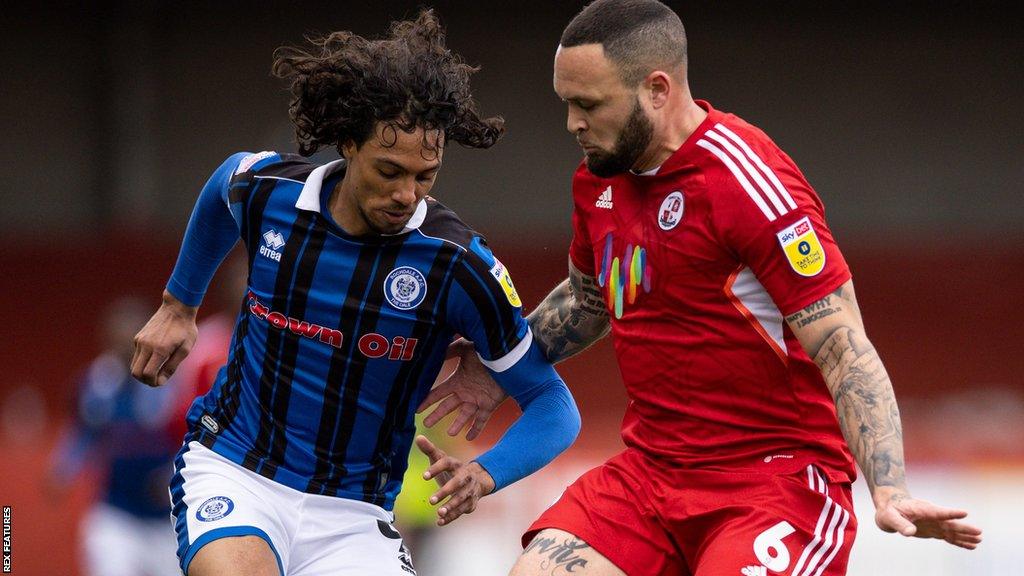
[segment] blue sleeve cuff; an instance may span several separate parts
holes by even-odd
[[[547,362],[538,346],[534,343],[527,354],[510,369],[493,375],[507,392],[517,401],[523,412],[494,447],[475,459],[493,478],[496,491],[533,473],[549,463],[575,441],[581,427],[581,418],[572,395],[551,364]]]

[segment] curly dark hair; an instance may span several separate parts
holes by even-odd
[[[333,32],[325,37],[306,38],[317,48],[308,52],[296,47],[279,47],[274,54],[273,75],[291,81],[289,115],[295,126],[300,155],[309,156],[323,146],[341,147],[346,142],[353,141],[360,146],[371,137],[378,122],[385,122],[388,127],[412,133],[418,126],[429,132],[438,130],[446,139],[471,148],[489,148],[504,134],[504,121],[501,117],[481,118],[470,90],[469,77],[479,69],[466,64],[460,56],[446,48],[444,30],[432,10],[424,9],[414,21],[393,21],[385,38],[370,40],[348,31]],[[433,150],[443,145],[439,134],[436,140],[424,144]]]

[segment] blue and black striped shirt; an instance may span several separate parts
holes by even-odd
[[[168,290],[186,304],[196,305],[225,249],[206,245],[227,229],[246,244],[249,268],[248,289],[237,322],[228,360],[209,394],[197,399],[188,413],[189,437],[250,470],[300,491],[363,500],[390,509],[400,489],[414,432],[414,412],[440,371],[447,346],[458,333],[473,341],[483,362],[498,376],[521,361],[539,361],[509,274],[479,236],[446,207],[429,197],[422,201],[404,231],[396,235],[352,237],[335,223],[326,207],[331,191],[344,175],[344,160],[318,166],[297,155],[266,153],[233,155],[215,172],[202,193]],[[565,387],[549,365],[514,395],[522,406],[550,386]],[[578,417],[570,396],[568,401],[578,429]],[[222,213],[202,219],[203,210]],[[202,260],[208,256],[214,260],[212,267]]]

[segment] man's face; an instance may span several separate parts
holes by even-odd
[[[574,134],[585,152],[588,169],[597,176],[608,177],[631,169],[652,141],[653,125],[640,105],[637,91],[629,88],[623,83],[616,67],[604,54],[601,44],[588,44],[569,48],[559,47],[555,57],[554,88],[559,97],[568,104],[567,130]]]
[[[444,137],[436,131],[425,131],[420,127],[409,133],[384,123],[378,123],[372,136],[360,147],[350,144],[343,146],[343,152],[348,161],[346,179],[351,179],[351,198],[347,206],[354,209],[340,223],[350,234],[359,235],[368,233],[393,234],[401,232],[412,216],[418,204],[429,192],[433,185],[442,160]]]

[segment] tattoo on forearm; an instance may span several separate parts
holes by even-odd
[[[549,571],[553,575],[560,571],[572,573],[579,569],[585,568],[588,561],[577,553],[590,547],[587,543],[573,537],[567,538],[561,542],[554,538],[545,538],[535,537],[523,551],[523,555],[535,553],[544,558],[540,566],[543,571]]]
[[[583,350],[607,334],[610,329],[610,322],[601,291],[594,278],[583,275],[571,268],[569,279],[556,287],[528,317],[535,339],[551,362],[559,362]]]
[[[830,333],[813,357],[821,370],[835,402],[839,424],[851,450],[858,462],[872,491],[879,485],[905,489],[905,471],[902,428],[898,408],[889,378],[875,349],[863,334],[848,326],[842,326]]]

